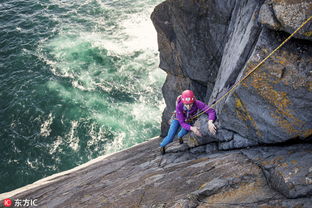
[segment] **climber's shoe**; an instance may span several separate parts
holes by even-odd
[[[165,147],[160,147],[160,151],[161,155],[164,155],[165,153]]]
[[[179,144],[183,144],[183,139],[181,138],[178,139],[179,143]]]

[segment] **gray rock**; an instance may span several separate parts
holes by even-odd
[[[206,153],[209,154],[213,153],[217,151],[218,151],[218,145],[215,143],[209,143],[211,144],[207,144],[206,147]]]
[[[231,20],[228,27],[228,36],[223,53],[216,80],[212,95],[210,98],[209,103],[211,103],[215,100],[235,83],[238,75],[244,66],[250,54],[253,49],[254,45],[258,38],[261,28],[257,22],[258,14],[261,5],[261,1],[251,1],[244,0],[242,1],[238,1],[235,3],[235,7],[233,11]]]
[[[288,147],[258,147],[242,151],[220,151],[212,155],[201,151],[195,151],[191,153],[187,150],[168,153],[162,156],[159,152],[159,139],[155,138],[147,142],[108,156],[102,157],[69,171],[46,178],[27,186],[9,193],[0,194],[1,207],[5,198],[18,199],[37,199],[38,207],[129,207],[204,207],[208,205],[212,207],[270,207],[293,207],[299,205],[303,207],[308,207],[312,204],[311,185],[306,183],[306,177],[310,177],[311,171],[311,153],[312,149],[311,144],[295,145]],[[286,186],[274,181],[282,181],[276,178],[279,172],[286,175],[283,179]],[[294,186],[289,186],[290,182]]]
[[[285,32],[291,33],[297,29],[300,25],[312,15],[312,3],[311,1],[303,0],[292,1],[286,0],[278,1],[280,0],[272,0],[273,9],[276,17],[279,22],[280,22],[282,26],[282,30],[287,31]],[[301,30],[300,30],[296,36],[298,38],[306,39],[308,40],[312,40],[312,32],[311,34],[312,27],[312,23],[310,22]]]
[[[246,155],[262,168],[267,179],[271,186],[276,190],[277,190],[288,198],[312,197],[312,144],[301,144],[288,147],[262,148],[258,148],[251,150],[245,150],[242,152]]]
[[[223,142],[232,140],[234,136],[234,132],[223,128],[220,128],[220,125],[218,126],[219,128],[217,131],[217,135],[220,135],[217,137],[220,142]]]
[[[200,198],[205,197],[207,197],[217,193],[223,188],[224,188],[229,185],[228,181],[223,179],[216,178],[205,184],[204,185],[201,189],[194,192],[191,194],[194,194],[196,198],[200,200]]]
[[[258,145],[259,144],[255,141],[248,139],[247,139],[243,137],[238,134],[234,134],[234,136],[233,140],[225,142],[220,142],[217,149],[222,150],[234,149],[247,147],[254,146]]]
[[[176,139],[175,141],[171,143],[167,146],[166,147],[166,151],[169,152],[175,153],[178,152],[184,152],[189,149],[188,145],[184,144],[179,144],[179,143]]]
[[[206,151],[206,146],[197,146],[199,147],[192,148],[191,147],[190,152],[194,154],[205,153]]]
[[[276,18],[271,4],[267,3],[266,3],[262,5],[259,14],[259,19],[258,19],[260,23],[274,30],[281,30],[281,25],[277,20]]]
[[[292,33],[306,20],[312,15],[312,2],[304,0],[293,1],[281,0],[283,1],[275,0],[266,0],[266,2],[262,5],[259,16],[259,22],[264,25],[271,29],[284,31],[288,33]],[[310,40],[312,40],[312,34],[311,32],[312,28],[312,24],[309,23],[301,29],[294,37],[299,38]]]
[[[284,47],[277,51],[273,58],[265,63],[252,75],[232,93],[227,98],[225,104],[220,105],[219,119],[222,127],[236,132],[248,139],[257,138],[257,142],[262,143],[275,143],[285,141],[296,137],[305,138],[311,135],[312,123],[312,111],[310,110],[312,94],[309,83],[312,81],[312,77],[309,73],[312,65],[307,65],[303,63],[311,62],[312,47],[301,41],[295,40],[291,40]],[[282,36],[278,33],[263,29],[254,50],[249,59],[246,66],[239,76],[238,80],[249,70],[259,62],[267,53],[267,51],[271,51],[279,44],[276,39]]]

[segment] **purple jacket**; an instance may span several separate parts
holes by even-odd
[[[216,118],[216,113],[214,109],[210,108],[209,107],[209,106],[202,102],[198,100],[196,100],[189,111],[185,108],[183,103],[180,100],[176,106],[176,116],[179,122],[182,127],[183,128],[189,131],[190,131],[191,125],[187,123],[186,124],[186,120],[197,114],[197,111],[200,110],[202,111],[205,110],[207,111],[205,112],[208,116],[208,119],[214,121]]]

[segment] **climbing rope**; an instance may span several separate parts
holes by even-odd
[[[265,61],[269,58],[286,43],[290,40],[292,36],[293,36],[303,27],[312,19],[312,16],[310,16],[307,20],[300,25],[291,35],[287,38],[277,47],[267,56],[260,62],[249,72],[238,82],[233,85],[230,90],[221,97],[207,109],[202,111],[199,113],[190,118],[188,121],[190,121],[198,117],[204,113],[210,108],[212,108],[215,106],[223,99],[229,94],[242,82],[251,74],[257,70]]]

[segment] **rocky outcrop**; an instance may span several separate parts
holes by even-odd
[[[312,5],[311,1],[303,0],[266,0],[262,6],[260,11],[259,22],[264,25],[274,30],[278,30],[287,32],[291,33],[301,25],[308,17],[312,15]],[[304,28],[298,32],[295,37],[310,40],[312,40],[311,22],[310,27],[308,26]]]
[[[9,193],[0,194],[1,207],[5,198],[10,198],[14,201],[26,199],[36,199],[37,207],[128,207],[207,207],[211,208],[230,207],[297,207],[308,208],[312,206],[312,144],[294,144],[290,146],[270,146],[228,151],[212,151],[205,145],[190,149],[186,144],[180,145],[176,142],[170,145],[165,155],[161,156],[158,151],[160,139],[156,138],[147,142],[109,156],[99,158],[73,170],[55,175]]]
[[[167,120],[175,106],[174,100],[179,93],[188,88],[194,90],[198,98],[210,104],[222,96],[236,83],[272,51],[312,14],[312,2],[307,0],[294,1],[290,0],[274,0],[258,1],[254,0],[230,1],[209,1],[167,0],[155,8],[152,17],[158,36],[160,56],[160,67],[167,72],[168,76],[163,88],[163,92],[167,107],[163,114],[162,135],[166,134],[168,127]],[[207,143],[216,143],[218,149],[222,150],[281,142],[296,138],[307,140],[312,136],[312,112],[311,107],[312,99],[312,45],[311,38],[312,20],[292,39],[280,49],[256,71],[215,107],[218,114],[219,131],[213,140],[205,129],[204,115],[197,123],[205,137],[210,139],[197,138],[200,144]],[[188,137],[195,138],[194,134]]]

